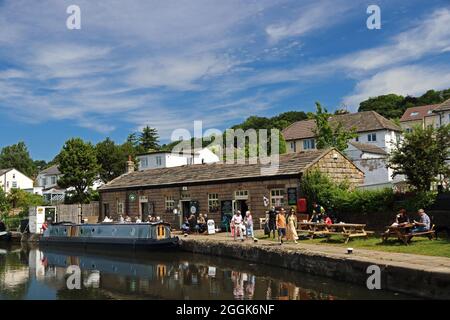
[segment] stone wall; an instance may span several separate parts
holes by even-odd
[[[348,181],[352,187],[361,186],[364,182],[364,173],[357,168],[353,163],[344,156],[338,152],[331,150],[318,161],[307,170],[319,169],[319,171],[325,173],[334,181],[338,183],[345,181]]]

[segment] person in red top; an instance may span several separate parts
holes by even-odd
[[[333,223],[330,217],[326,215],[325,214],[324,220],[325,224],[329,225],[333,224]]]
[[[42,232],[44,232],[48,227],[48,223],[46,220],[42,225]]]

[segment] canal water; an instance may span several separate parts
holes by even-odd
[[[273,299],[290,300],[299,299],[303,300],[368,299],[403,299],[408,297],[397,293],[378,290],[369,290],[363,286],[358,286],[292,271],[249,263],[244,261],[197,255],[181,252],[169,252],[89,251],[60,248],[33,248],[17,245],[0,248],[0,299],[172,299]]]

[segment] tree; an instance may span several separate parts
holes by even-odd
[[[10,207],[6,194],[2,188],[0,188],[0,215],[4,215],[5,214],[9,211]]]
[[[108,182],[124,173],[126,165],[125,166],[126,157],[124,156],[122,148],[114,143],[110,138],[107,138],[103,141],[98,143],[95,148],[97,160],[97,162],[100,166],[99,175],[103,182],[107,183]]]
[[[403,141],[398,142],[389,159],[389,165],[394,171],[394,176],[399,175],[406,175],[408,181],[418,192],[429,191],[433,182],[441,175],[445,178],[449,178],[450,169],[446,161],[450,147],[450,124],[437,129],[430,127],[424,129],[420,126],[415,127],[411,132],[405,132]]]
[[[399,95],[393,94],[389,94],[385,95],[381,95],[377,97],[373,97],[361,102],[359,107],[358,112],[366,111],[370,111],[372,110],[389,119],[396,118],[400,118],[403,114],[406,109],[405,106],[401,107],[404,97]]]
[[[147,125],[142,131],[139,138],[140,144],[145,150],[146,151],[153,149],[154,150],[158,150],[160,147],[158,143],[159,143],[159,137],[156,129],[155,128],[151,128]]]
[[[347,150],[348,142],[349,140],[357,136],[354,129],[350,131],[345,130],[340,122],[335,125],[332,125],[329,120],[330,116],[326,108],[322,108],[321,104],[317,102],[316,103],[317,110],[314,116],[314,119],[316,124],[316,128],[314,132],[316,136],[316,145],[318,149],[322,149],[332,147],[334,147],[341,151]]]
[[[83,203],[89,200],[88,189],[94,182],[98,178],[100,166],[98,164],[95,149],[91,143],[85,143],[81,138],[74,138],[67,141],[64,146],[58,157],[59,163],[59,169],[62,175],[58,182],[61,187],[66,188],[72,187],[74,189],[73,196],[73,202]]]
[[[34,163],[30,156],[27,148],[24,142],[19,142],[19,143],[9,146],[3,148],[0,154],[0,169],[13,168],[17,169],[24,174],[30,177],[34,177],[36,170]]]
[[[44,202],[42,196],[32,194],[23,190],[14,188],[10,190],[9,194],[7,196],[7,200],[9,204],[12,208],[23,208],[25,212],[26,210],[27,212],[28,207],[33,206],[38,206],[43,204]]]

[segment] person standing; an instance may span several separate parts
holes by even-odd
[[[286,219],[284,207],[283,209],[282,207],[279,213],[276,217],[276,225],[278,232],[280,246],[283,242],[283,238],[287,237],[286,236]]]
[[[290,213],[287,220],[287,240],[290,240],[295,242],[296,244],[298,239],[297,228],[297,217],[294,209],[291,209]]]
[[[252,216],[250,211],[247,211],[246,214],[244,221],[246,228],[246,236],[251,238],[254,239],[254,235],[253,220]]]
[[[241,214],[241,213],[238,209],[233,216],[231,220],[231,225],[233,226],[234,232],[233,231],[234,240],[236,240],[237,234],[239,231],[239,236],[242,242],[243,241],[244,241],[242,228],[243,226],[243,220]]]
[[[277,213],[274,207],[273,206],[269,212],[269,218],[268,222],[269,228],[269,239],[270,237],[270,232],[273,232],[273,239],[275,239],[276,227],[276,219]]]

